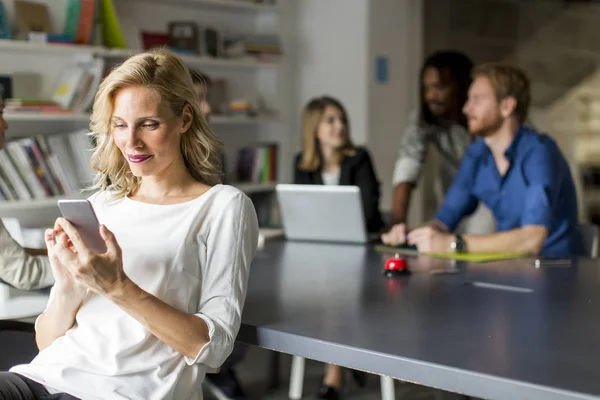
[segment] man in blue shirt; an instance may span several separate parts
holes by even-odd
[[[416,245],[420,252],[518,252],[555,257],[582,255],[583,245],[579,230],[576,191],[568,165],[555,141],[524,126],[530,102],[530,86],[526,75],[519,69],[504,65],[489,64],[477,67],[473,73],[474,80],[469,90],[468,100],[463,109],[468,121],[469,132],[481,138],[469,147],[451,187],[433,222],[427,226],[415,229],[406,235],[409,244]],[[496,220],[498,233],[484,235],[456,235],[451,233],[463,217],[475,211],[478,201],[483,201],[492,211]],[[382,235],[383,242],[392,244],[401,243],[406,239],[398,235]]]

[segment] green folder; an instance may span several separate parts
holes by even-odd
[[[523,258],[529,256],[525,253],[455,253],[450,252],[446,253],[423,253],[423,254],[431,257],[440,258],[452,259],[460,261],[475,262],[486,262],[503,260]]]
[[[405,244],[399,246],[379,245],[374,246],[374,249],[379,252],[386,253],[395,253],[407,255],[416,255],[420,254],[436,258],[452,259],[460,261],[473,262],[486,262],[502,260],[515,259],[526,257],[529,256],[525,253],[455,253],[451,252],[441,253],[419,253],[416,247]]]

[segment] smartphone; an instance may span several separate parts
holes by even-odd
[[[85,199],[66,199],[62,200],[58,200],[58,206],[63,217],[71,223],[78,231],[83,240],[88,247],[95,252],[101,254],[107,251],[106,245],[100,233],[100,224],[90,202]]]

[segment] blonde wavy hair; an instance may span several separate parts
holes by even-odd
[[[91,166],[97,174],[91,189],[113,191],[114,198],[120,198],[136,192],[140,185],[142,179],[133,175],[125,158],[114,142],[112,132],[112,119],[115,95],[120,90],[128,87],[141,86],[155,91],[176,116],[181,116],[186,103],[191,107],[193,116],[191,125],[188,131],[182,135],[180,148],[188,171],[198,181],[212,186],[221,182],[222,175],[221,158],[222,144],[211,131],[197,101],[190,72],[180,57],[165,49],[157,49],[133,56],[111,71],[100,85],[95,97],[91,119],[90,128],[95,141],[95,145],[91,159]]]
[[[318,128],[323,118],[327,107],[333,107],[338,109],[341,113],[346,127],[347,134],[346,143],[335,153],[336,162],[340,165],[345,156],[352,156],[356,154],[356,149],[350,138],[350,128],[347,113],[341,102],[334,98],[327,96],[323,96],[309,101],[304,110],[302,125],[302,154],[298,169],[313,172],[319,170],[322,166],[323,161],[317,134]]]

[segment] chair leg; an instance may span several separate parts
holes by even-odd
[[[289,394],[289,398],[293,400],[298,400],[302,398],[303,386],[304,373],[305,367],[305,358],[298,356],[293,356],[292,361]]]
[[[381,376],[380,378],[381,386],[381,396],[382,400],[395,400],[395,394],[394,379],[390,377],[385,376]]]

